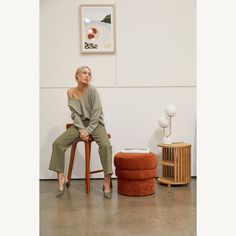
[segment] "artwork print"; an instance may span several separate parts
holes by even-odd
[[[81,37],[81,53],[115,53],[115,45],[114,40],[115,35],[114,24],[115,19],[114,14],[114,5],[80,5]]]

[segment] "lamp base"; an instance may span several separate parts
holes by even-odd
[[[164,136],[163,140],[163,144],[172,144],[172,141],[170,137],[168,137]]]

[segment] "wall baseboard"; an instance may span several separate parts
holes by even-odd
[[[57,179],[39,179],[39,181],[57,181]],[[85,178],[73,178],[70,180],[85,180]],[[102,180],[105,178],[92,178],[89,180]],[[197,179],[197,176],[191,176],[191,179]],[[118,178],[112,178],[113,180]],[[159,176],[157,177],[156,178],[156,179],[160,177]]]

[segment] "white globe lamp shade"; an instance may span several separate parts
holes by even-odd
[[[165,112],[168,116],[172,117],[175,116],[177,110],[175,106],[171,105],[168,105],[165,110]]]
[[[159,125],[163,128],[167,128],[169,124],[169,119],[167,117],[163,116],[161,116],[159,120]]]

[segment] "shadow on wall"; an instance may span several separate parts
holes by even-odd
[[[162,157],[162,153],[161,148],[160,149],[157,145],[160,143],[162,143],[163,136],[163,132],[162,129],[156,129],[150,139],[148,143],[148,147],[150,148],[150,151],[158,155],[158,164],[160,159],[161,161]],[[159,169],[158,167],[158,176],[161,176],[162,175],[161,171],[162,171],[160,167]],[[159,163],[158,166],[159,167]]]

